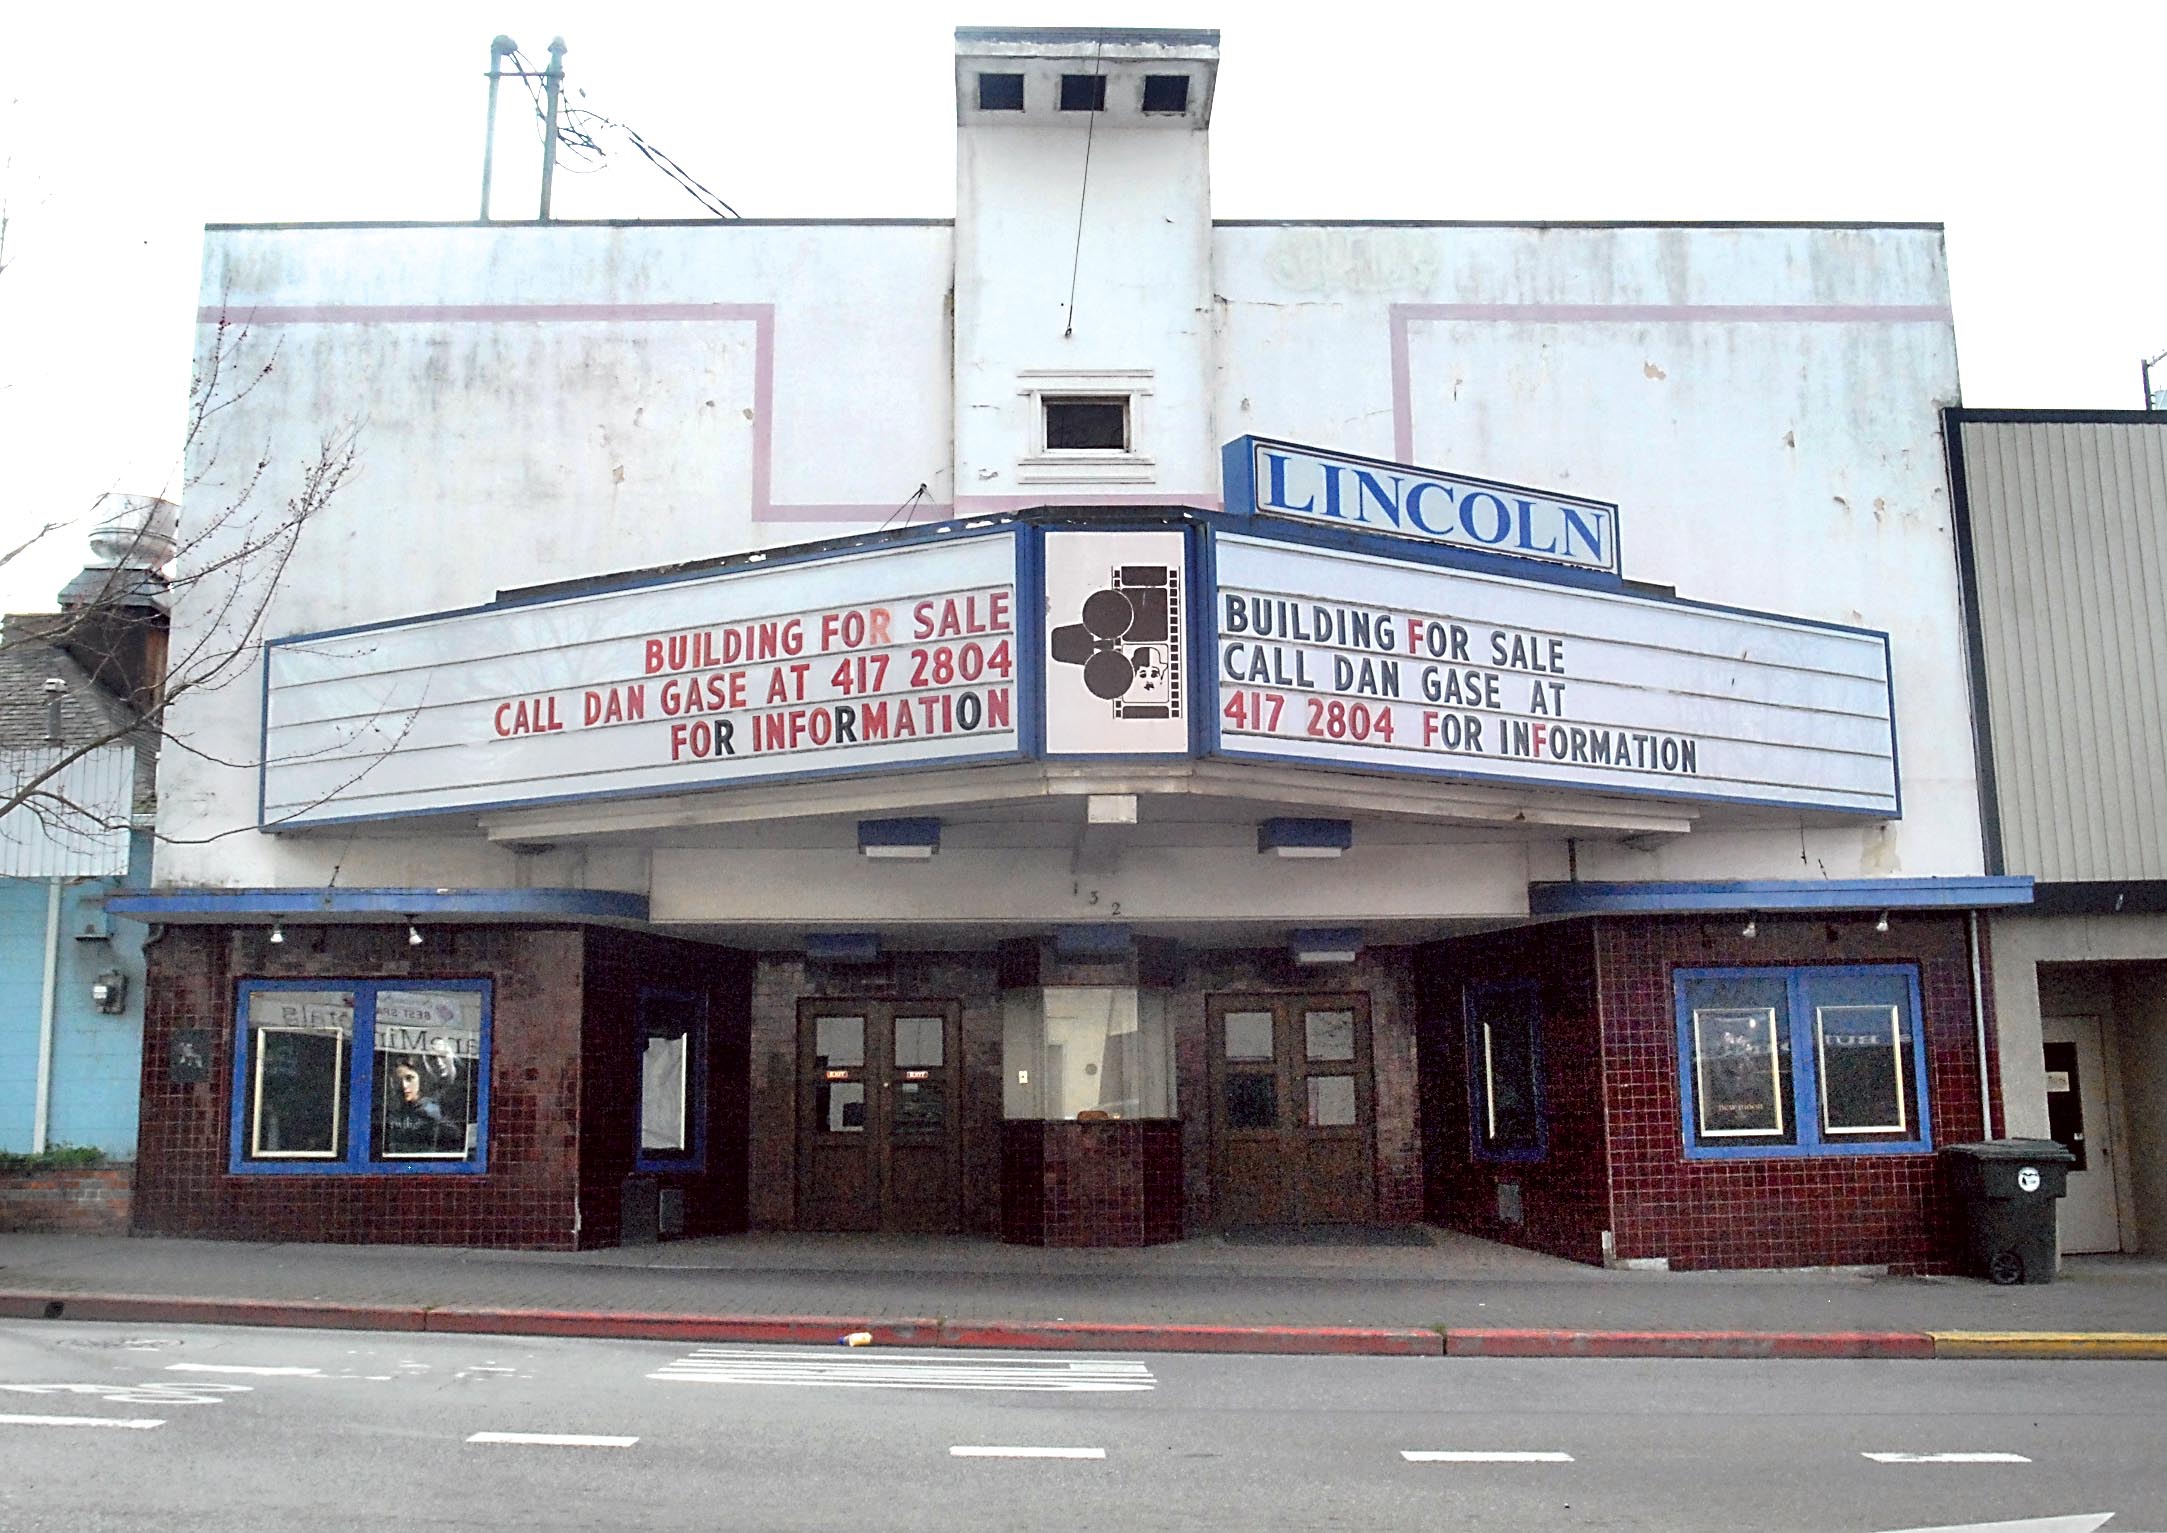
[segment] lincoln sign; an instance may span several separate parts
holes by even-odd
[[[1460,475],[1355,457],[1246,436],[1225,447],[1226,506],[1234,514],[1279,518],[1356,533],[1404,539],[1474,555],[1522,560],[1615,576],[1620,570],[1616,505]]]

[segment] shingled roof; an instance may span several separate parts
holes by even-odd
[[[137,751],[133,811],[139,821],[147,821],[156,808],[155,779],[158,733],[133,707],[103,687],[51,637],[69,619],[63,614],[8,614],[0,623],[0,749],[13,750],[48,746],[48,697],[43,683],[55,677],[67,684],[61,701],[61,744],[73,746],[113,736],[110,743],[135,746]]]

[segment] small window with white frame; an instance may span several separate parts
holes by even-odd
[[[1026,370],[1018,374],[1018,387],[1030,410],[1028,439],[1016,460],[1017,481],[1027,484],[1141,484],[1153,482],[1157,466],[1147,451],[1146,421],[1154,378],[1150,370],[1087,369],[1070,371]]]
[[[1090,451],[1125,452],[1129,449],[1129,398],[1125,395],[1049,396],[1041,396],[1043,445],[1046,452]]]
[[[637,1161],[639,1170],[697,1170],[704,1160],[706,1075],[705,998],[698,993],[651,989],[641,991],[637,1002],[640,1045],[640,1113]]]
[[[1908,965],[1778,969],[1682,970],[1676,974],[1680,1075],[1687,1154],[1695,1158],[1923,1151],[1931,1148],[1923,1085],[1925,1061],[1916,970]]]

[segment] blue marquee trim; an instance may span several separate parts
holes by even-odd
[[[1758,912],[1855,910],[1984,909],[2028,906],[2033,900],[2033,880],[2028,877],[1947,877],[1894,879],[1640,882],[1546,882],[1529,884],[1530,915],[1692,912]]]
[[[105,906],[110,913],[148,922],[234,922],[257,925],[280,919],[300,921],[330,917],[382,917],[420,921],[452,919],[627,922],[645,924],[649,919],[649,901],[646,895],[621,891],[558,888],[518,889],[333,888],[297,887],[286,889],[155,890],[109,895]]]

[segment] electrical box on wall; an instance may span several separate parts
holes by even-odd
[[[96,976],[91,988],[91,1000],[99,1012],[109,1014],[117,1014],[124,1010],[128,988],[126,974],[117,970],[107,970]]]

